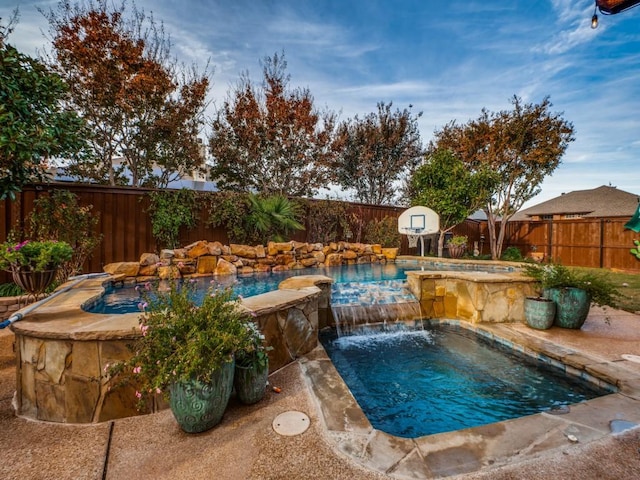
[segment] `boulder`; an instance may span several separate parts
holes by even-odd
[[[342,258],[345,260],[353,260],[359,257],[356,251],[352,250],[348,249],[350,250],[345,250],[342,254]]]
[[[292,244],[292,248],[295,252],[300,253],[306,254],[309,251],[307,243],[292,241],[291,244]]]
[[[255,272],[258,273],[266,273],[271,272],[271,266],[267,264],[258,263],[253,267]]]
[[[155,276],[158,269],[158,264],[155,263],[151,265],[145,265],[143,266],[141,265],[139,270],[137,276]]]
[[[204,255],[209,255],[208,242],[204,241],[200,241],[193,244],[186,248],[187,252],[187,256],[190,258],[197,258]]]
[[[268,253],[271,255],[275,255],[282,252],[288,252],[293,250],[292,242],[268,242]]]
[[[174,249],[173,251],[174,253],[173,258],[183,259],[187,258],[186,249],[182,248],[178,248],[180,249]]]
[[[215,271],[213,272],[215,276],[222,275],[233,275],[237,274],[237,267],[228,261],[223,258],[219,258]]]
[[[267,253],[268,255],[273,257],[277,256],[279,252],[278,253],[275,242],[269,242],[267,246]]]
[[[382,246],[379,244],[374,244],[372,245],[371,246],[372,252],[375,254],[382,254]]]
[[[338,266],[342,265],[342,254],[334,253],[330,253],[332,254],[327,255],[325,261],[325,266],[329,267],[332,266]]]
[[[115,262],[107,264],[103,267],[103,271],[112,275],[122,274],[128,277],[133,277],[137,276],[140,269],[140,264],[137,262]]]
[[[266,258],[267,254],[264,246],[260,245],[256,245],[258,246],[254,247],[256,252],[256,258],[260,259],[265,258]]]
[[[324,262],[326,258],[325,254],[321,251],[315,251],[315,249],[312,253],[312,256],[316,259],[318,263],[322,263]]]
[[[238,268],[237,273],[240,274],[247,274],[245,275],[253,274],[254,272],[254,268],[248,266],[245,266]]]
[[[265,265],[270,266],[275,264],[276,262],[275,258],[271,257],[266,257],[264,258],[259,258],[257,261],[257,263],[261,265]]]
[[[141,267],[143,266],[147,266],[154,265],[160,262],[160,257],[154,253],[143,253],[140,258],[139,263]]]
[[[172,249],[162,249],[160,253],[160,259],[164,260],[171,259],[175,256],[175,251]]]
[[[305,258],[300,260],[299,263],[303,265],[305,267],[312,267],[316,266],[319,262],[318,261],[315,257],[311,257],[309,258]]]
[[[254,259],[257,258],[257,253],[254,247],[248,246],[249,245],[230,244],[231,254],[236,256],[250,258]]]
[[[395,260],[398,254],[398,248],[382,248],[382,254],[384,255],[386,259],[391,260]]]
[[[208,245],[209,255],[216,256],[218,256],[222,255],[223,251],[223,246],[221,243],[216,241],[217,242],[209,243]]]

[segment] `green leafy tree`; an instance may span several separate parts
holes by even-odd
[[[169,183],[204,167],[204,160],[197,136],[204,122],[203,115],[209,80],[206,74],[200,75],[194,69],[182,69],[169,57],[170,45],[161,25],[133,7],[130,15],[126,16],[126,0],[117,8],[105,0],[83,4],[62,0],[56,9],[46,13],[53,41],[54,55],[50,62],[70,86],[69,101],[87,123],[90,130],[88,155],[71,163],[67,171],[72,176],[112,185],[130,183],[134,186],[166,187]]]
[[[179,236],[181,228],[193,228],[197,222],[198,204],[195,191],[184,188],[179,190],[164,190],[149,193],[150,203],[148,211],[151,219],[152,227],[152,232],[159,249],[164,248],[169,248],[171,249],[179,247]]]
[[[489,169],[497,173],[499,180],[484,208],[487,215],[490,248],[493,260],[500,258],[508,221],[525,203],[539,193],[542,181],[558,167],[570,142],[574,140],[574,126],[562,118],[562,113],[550,113],[551,103],[547,96],[540,104],[527,104],[515,95],[511,101],[513,108],[495,113],[483,109],[479,118],[462,125],[452,122],[435,133],[430,150],[450,150],[472,170]]]
[[[261,88],[256,87],[245,74],[216,115],[212,125],[212,134],[209,141],[210,151],[215,161],[210,174],[221,190],[256,192],[263,195],[275,194],[294,197],[313,196],[319,188],[328,185],[329,179],[328,163],[332,156],[331,144],[334,129],[335,115],[329,112],[320,113],[314,109],[313,98],[308,89],[290,89],[284,54],[266,58],[263,66],[264,82]]]
[[[449,150],[438,150],[427,156],[425,163],[417,168],[410,180],[409,192],[411,204],[425,206],[435,211],[440,217],[440,229],[438,243],[438,256],[442,258],[444,246],[445,234],[451,230],[484,205],[490,197],[497,178],[495,173],[487,169],[471,170]]]
[[[71,158],[79,154],[84,145],[84,124],[77,114],[63,104],[67,88],[61,78],[39,61],[21,53],[6,42],[10,28],[0,25],[0,200],[7,198],[15,199],[15,195],[27,183],[46,180],[50,160],[59,157]]]
[[[423,153],[417,122],[421,114],[413,116],[409,109],[391,111],[392,105],[380,102],[378,106],[378,113],[372,113],[361,119],[357,117],[344,122],[338,127],[334,147],[337,153],[332,169],[335,182],[344,188],[354,190],[356,200],[365,203],[379,205],[392,203],[397,197],[397,183],[418,164]]]

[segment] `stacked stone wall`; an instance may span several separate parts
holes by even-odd
[[[394,261],[398,253],[398,248],[384,248],[378,244],[367,244],[343,242],[335,242],[325,245],[318,243],[313,244],[293,241],[289,242],[270,242],[265,246],[254,246],[234,244],[223,245],[219,242],[210,242],[203,240],[175,250],[164,250],[158,255],[154,253],[143,253],[138,262],[118,262],[105,265],[104,271],[113,275],[122,274],[128,277],[149,277],[170,278],[193,275],[222,275],[264,273],[322,267],[360,264],[383,263]]]

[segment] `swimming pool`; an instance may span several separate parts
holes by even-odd
[[[523,354],[501,347],[465,328],[434,323],[414,332],[386,332],[369,335],[345,336],[337,338],[334,333],[321,335],[321,340],[330,358],[374,428],[398,437],[411,438],[479,426],[546,411],[558,411],[568,405],[575,404],[607,394],[611,391],[566,375],[555,368],[540,363]]]
[[[412,270],[419,270],[425,266],[417,262],[400,262],[396,263],[352,265],[320,268],[312,270],[314,275],[325,275],[333,279],[335,284],[383,282],[394,280],[405,280],[406,272]],[[198,290],[203,296],[209,287],[231,287],[237,295],[248,297],[276,290],[281,282],[287,278],[299,275],[308,275],[310,270],[292,270],[284,272],[260,273],[244,276],[199,277],[194,279]],[[103,297],[85,310],[91,313],[131,313],[139,311],[140,296],[132,284],[128,286],[112,286],[107,288]],[[343,295],[333,295],[337,302],[345,302]]]

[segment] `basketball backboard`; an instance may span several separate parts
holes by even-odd
[[[439,232],[439,215],[429,208],[422,206],[414,206],[404,211],[398,218],[398,232],[405,235],[410,234],[428,235]]]

